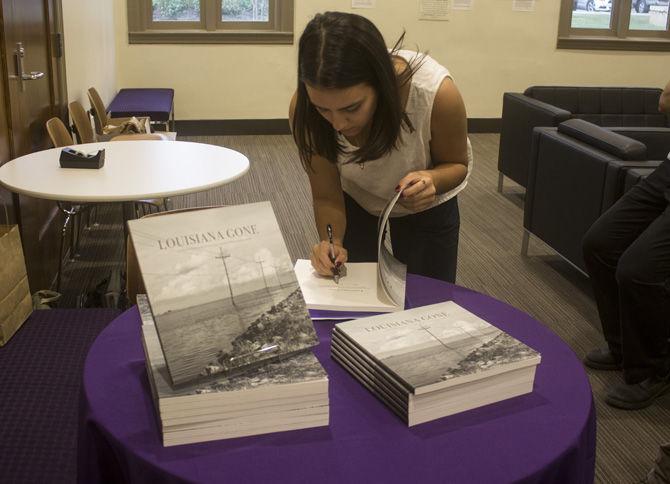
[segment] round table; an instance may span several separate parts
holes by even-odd
[[[330,426],[326,427],[165,448],[161,443],[144,364],[139,316],[135,307],[125,312],[103,331],[90,349],[85,365],[81,402],[78,465],[80,482],[302,482],[306,483],[347,482],[423,482],[480,483],[524,482],[593,483],[595,462],[595,415],[590,385],[580,362],[566,344],[532,317],[498,300],[458,286],[408,274],[407,303],[410,308],[451,299],[542,353],[542,361],[537,371],[533,393],[409,428],[328,356],[332,322],[315,322],[320,341],[314,352],[330,376]]]
[[[0,184],[14,192],[48,200],[84,202],[116,202],[167,197],[205,190],[225,184],[245,174],[250,165],[247,157],[233,150],[218,146],[199,143],[176,141],[152,141],[143,140],[107,142],[76,145],[76,149],[87,153],[105,149],[105,163],[101,169],[84,169],[60,168],[59,161],[61,147],[37,152],[14,159],[0,167]]]
[[[12,192],[43,199],[56,200],[65,219],[61,232],[61,250],[58,267],[56,289],[60,290],[63,254],[62,238],[71,218],[81,211],[80,203],[123,202],[124,240],[128,239],[126,221],[135,216],[132,201],[158,199],[206,190],[223,185],[244,175],[249,170],[249,160],[241,153],[219,146],[191,142],[138,140],[93,143],[76,145],[77,150],[87,153],[105,149],[104,166],[98,169],[60,168],[59,159],[62,147],[35,152],[12,160],[0,167],[0,184]],[[70,207],[64,206],[61,202],[76,202]],[[74,246],[74,227],[70,242]]]

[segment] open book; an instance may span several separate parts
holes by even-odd
[[[378,225],[378,262],[346,263],[346,276],[340,278],[336,284],[332,277],[321,276],[313,269],[309,260],[299,259],[295,265],[295,272],[312,319],[342,319],[330,311],[345,312],[347,317],[355,317],[357,313],[382,313],[403,310],[405,302],[406,266],[393,256],[388,227],[389,214],[403,192],[399,192],[389,201],[380,215]]]

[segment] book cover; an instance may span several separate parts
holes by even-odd
[[[397,377],[409,391],[417,395],[480,379],[524,367],[539,364],[540,354],[526,345],[453,302],[449,301],[391,314],[385,314],[336,324],[336,329],[364,353],[368,355],[382,367]]]
[[[175,213],[129,221],[128,226],[172,383],[179,385],[203,376],[230,372],[294,353],[316,345],[318,341],[292,267],[291,261],[270,203],[263,202],[251,204]]]

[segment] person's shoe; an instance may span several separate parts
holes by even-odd
[[[597,348],[587,353],[583,361],[587,367],[600,370],[622,370],[622,359],[614,354],[607,348]]]
[[[611,387],[608,391],[605,400],[607,404],[617,408],[631,410],[641,409],[650,405],[654,400],[670,390],[670,373],[663,377],[651,377],[639,383],[630,385],[626,384],[618,384]]]

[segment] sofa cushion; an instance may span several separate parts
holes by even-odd
[[[533,86],[526,89],[524,94],[528,96],[569,111],[576,117],[604,126],[670,126],[670,118],[658,112],[658,100],[662,91],[657,88],[599,87],[543,86]]]
[[[646,159],[646,147],[643,143],[613,132],[589,122],[581,119],[573,119],[562,122],[558,127],[558,131],[598,148],[623,160],[642,160]]]

